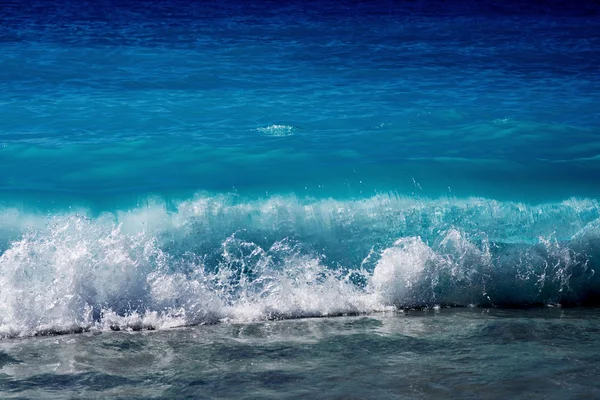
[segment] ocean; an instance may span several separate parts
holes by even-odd
[[[600,273],[600,8],[592,2],[408,1],[263,1],[1,0],[0,5],[0,397],[19,399],[263,398],[600,398]]]

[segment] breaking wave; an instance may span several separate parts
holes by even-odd
[[[243,200],[233,195],[200,195],[172,206],[156,200],[136,209],[95,215],[86,210],[42,216],[13,209],[0,210],[0,337],[10,337],[89,330],[154,329],[229,321],[248,321],[379,312],[417,307],[449,306],[518,307],[537,305],[596,305],[600,299],[600,284],[597,273],[600,250],[600,210],[595,199],[573,199],[558,203],[531,205],[478,198],[466,199],[418,199],[386,195],[357,200],[303,199],[293,196]]]

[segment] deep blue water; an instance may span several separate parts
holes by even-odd
[[[199,191],[224,192],[238,191],[266,197],[276,193],[292,193],[301,197],[364,197],[390,191],[412,196],[413,179],[421,185],[417,194],[437,197],[449,194],[538,202],[597,196],[599,100],[598,61],[600,54],[597,9],[583,6],[507,5],[491,2],[311,2],[208,2],[51,2],[3,4],[1,40],[2,171],[1,194],[6,202],[44,202],[50,199],[70,205],[83,203],[106,210],[123,204],[130,208],[139,196],[190,196]]]
[[[267,324],[280,319],[397,313],[404,309],[468,306],[476,309],[557,306],[597,306],[600,300],[600,9],[592,3],[464,1],[380,1],[278,1],[266,2],[170,1],[0,1],[0,336],[8,341],[48,333],[103,332],[219,324],[224,332],[240,324]],[[586,322],[595,312],[581,311],[579,330],[595,332]],[[432,394],[466,393],[452,385]],[[444,326],[460,324],[451,313]],[[8,349],[6,359],[19,359]]]

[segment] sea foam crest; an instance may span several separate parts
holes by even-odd
[[[226,196],[205,196],[179,203],[174,213],[159,203],[127,212],[109,213],[94,217],[71,213],[42,218],[5,209],[3,227],[14,240],[5,244],[0,259],[0,336],[23,336],[55,332],[115,329],[154,329],[206,323],[339,315],[438,305],[525,305],[551,303],[573,304],[597,301],[600,289],[593,258],[600,253],[597,209],[594,201],[578,200],[555,204],[530,206],[477,199],[460,201],[411,199],[383,196],[354,201],[324,200],[302,200],[291,196],[243,202]],[[499,232],[498,225],[511,228],[516,220],[525,232],[546,233],[536,238],[518,237],[509,228]],[[549,222],[560,214],[562,232],[548,232]],[[513,219],[493,223],[490,215]]]

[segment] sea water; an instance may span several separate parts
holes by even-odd
[[[592,4],[510,2],[280,1],[249,2],[105,1],[0,2],[0,391],[4,398],[304,398],[597,397],[600,289],[600,270],[600,10]]]

